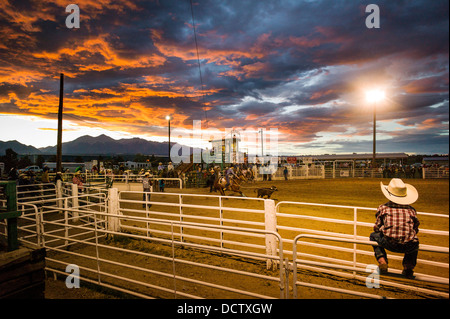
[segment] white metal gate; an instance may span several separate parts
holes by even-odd
[[[47,270],[65,275],[64,267],[73,257],[79,263],[86,280],[100,285],[146,298],[152,297],[157,290],[164,299],[179,296],[191,298],[206,297],[201,294],[183,287],[195,285],[237,296],[247,296],[261,298],[286,298],[303,296],[297,292],[302,287],[321,289],[371,298],[385,297],[374,291],[370,293],[319,284],[308,283],[298,278],[301,269],[357,280],[363,283],[367,275],[360,274],[373,262],[373,252],[366,247],[375,244],[367,240],[367,232],[374,223],[365,221],[365,215],[369,211],[371,220],[376,209],[360,207],[293,202],[279,202],[276,206],[273,200],[227,196],[162,193],[152,193],[150,198],[143,192],[119,192],[111,188],[108,193],[80,194],[47,199],[42,203],[22,203],[31,212],[22,216],[36,222],[26,230],[35,236],[35,241],[23,236],[21,240],[47,247],[49,253]],[[415,284],[398,282],[396,277],[383,278],[380,282],[384,285],[448,299],[448,277],[425,272],[417,271]],[[230,286],[226,283],[199,279],[196,272],[188,274],[182,272],[183,267],[195,267],[205,271],[240,276],[248,280],[261,280],[264,292]],[[182,252],[186,249],[192,249],[195,253],[204,252],[209,256],[220,256],[263,262],[266,273],[256,270],[235,269],[221,264],[210,264],[207,257],[204,262],[186,259]],[[438,268],[448,270],[448,246],[429,244],[425,241],[421,243],[418,263],[426,269]],[[421,229],[421,235],[432,243],[448,242],[448,230]],[[169,265],[163,270],[150,268],[140,262],[158,260]],[[143,246],[144,250],[120,246],[120,238]],[[442,218],[448,226],[448,215],[419,213],[422,218]],[[332,218],[320,216],[319,208],[331,209],[336,216]],[[153,243],[166,248],[166,255],[144,249],[155,249]],[[437,284],[444,285],[444,289],[422,288],[421,284],[432,285]],[[155,275],[167,279],[162,285],[155,284]],[[129,263],[121,260],[123,253],[134,256]],[[348,230],[331,230],[332,225],[344,225]],[[390,260],[399,261],[402,257],[394,254],[389,256]],[[308,221],[316,223],[320,228],[309,227]],[[113,267],[117,267],[125,273],[119,275]],[[390,273],[395,275],[401,271],[394,268]],[[133,270],[142,275],[136,279]],[[305,206],[313,210],[309,213],[305,211]],[[72,252],[71,246],[79,247]],[[443,256],[438,258],[427,253]],[[112,244],[108,239],[115,238]],[[347,216],[340,211],[349,212]],[[287,288],[290,284],[292,292]]]

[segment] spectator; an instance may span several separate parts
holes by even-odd
[[[43,183],[50,183],[49,176],[49,169],[46,165],[43,169],[43,173],[41,177],[42,184]]]
[[[159,188],[161,192],[164,192],[165,183],[164,179],[160,179],[162,180],[159,180]]]
[[[8,176],[8,180],[15,180],[17,181],[19,177],[17,171],[15,167],[12,167],[9,172]]]
[[[82,180],[80,171],[79,170],[74,174],[72,183],[78,185],[78,191],[80,194],[83,190],[83,182]]]
[[[143,188],[143,201],[145,202],[150,201],[151,197],[151,190],[152,182],[150,179],[150,174],[149,172],[145,172],[142,182]],[[149,208],[153,205],[150,204],[149,203],[147,207]],[[146,208],[146,204],[144,202],[143,207],[144,208]]]
[[[61,180],[61,182],[63,181],[62,174],[61,172],[57,172],[55,178],[55,183],[59,180]]]

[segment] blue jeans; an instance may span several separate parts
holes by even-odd
[[[229,175],[226,175],[225,180],[226,178],[226,183],[225,188],[227,188],[230,184],[230,179]]]
[[[388,262],[387,255],[385,249],[394,252],[400,253],[404,253],[404,257],[402,263],[405,268],[412,269],[416,266],[419,246],[419,241],[412,241],[405,243],[401,244],[396,242],[390,238],[386,237],[380,232],[373,232],[370,236],[370,240],[377,242],[380,246],[373,246],[375,257],[377,260],[382,257],[386,258],[386,262]]]

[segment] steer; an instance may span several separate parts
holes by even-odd
[[[273,192],[278,190],[276,186],[273,186],[269,188],[263,188],[255,189],[254,192],[257,192],[257,197],[260,198],[258,197],[264,198],[264,196],[267,196],[267,198],[270,198]]]

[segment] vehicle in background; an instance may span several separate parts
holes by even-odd
[[[84,163],[68,162],[63,162],[61,163],[62,167],[62,172],[68,172],[73,173],[78,170],[81,170],[81,172],[85,172],[86,168]],[[52,173],[53,172],[56,173],[56,163],[54,162],[45,162],[43,165],[48,167]]]
[[[20,169],[19,172],[20,173],[32,172],[36,174],[37,173],[42,173],[43,171],[40,167],[36,165],[31,165],[33,166],[29,166],[23,169]]]

